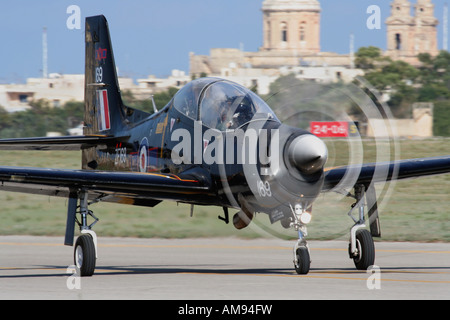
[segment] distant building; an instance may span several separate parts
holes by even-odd
[[[51,107],[59,107],[70,101],[84,101],[84,74],[61,74],[53,73],[47,78],[28,78],[25,84],[14,84],[0,85],[0,106],[4,107],[8,112],[13,112],[22,111],[30,108],[30,102],[42,99],[49,101]],[[160,92],[165,91],[170,87],[180,88],[190,81],[191,77],[186,75],[184,71],[176,70],[172,70],[171,76],[167,78],[158,78],[151,76],[145,79],[138,79],[136,84],[132,78],[119,77],[119,86],[122,91],[129,91],[138,99],[149,99],[151,95]]]
[[[414,16],[411,15],[411,3],[407,0],[393,0],[391,3],[391,16],[386,20],[387,30],[387,48],[386,55],[390,57],[394,60],[402,60],[417,66],[419,62],[416,56],[420,53],[428,53],[433,56],[438,55],[437,34],[438,19],[434,17],[434,6],[430,0],[418,0],[414,7]]]
[[[300,53],[316,54],[320,52],[320,11],[321,13],[320,3],[316,0],[299,0],[295,1],[281,0],[265,0],[262,5],[263,17],[264,43],[260,51],[296,51]]]
[[[254,90],[263,95],[269,93],[270,85],[280,76],[292,73],[300,79],[326,83],[339,81],[350,82],[358,75],[363,75],[363,70],[354,69],[353,52],[342,54],[320,51],[320,22],[322,9],[318,0],[264,0],[261,7],[263,15],[262,23],[263,33],[262,45],[257,52],[247,52],[242,49],[232,48],[212,48],[209,55],[197,55],[191,52],[189,56],[190,69],[188,74],[179,70],[173,70],[171,76],[157,79],[154,75],[144,79],[137,79],[137,84],[130,78],[119,78],[121,91],[129,91],[138,99],[149,99],[152,94],[166,90],[170,87],[180,88],[192,79],[205,75],[219,77],[234,81]],[[387,32],[387,49],[385,54],[395,60],[399,59],[417,65],[417,54],[423,52],[437,55],[437,29],[438,21],[434,16],[434,6],[431,0],[418,0],[414,7],[414,16],[411,15],[412,4],[407,0],[391,0],[391,16],[386,20]],[[47,99],[52,106],[58,107],[71,100],[84,101],[84,75],[70,75],[50,74],[48,78],[29,78],[26,84],[0,85],[0,104],[10,112],[27,109],[32,100]]]
[[[246,52],[240,49],[232,48],[215,48],[211,50],[209,55],[197,55],[190,52],[190,74],[197,77],[201,74],[227,76],[240,76],[251,71],[253,78],[258,74],[262,76],[275,76],[279,74],[279,69],[283,67],[311,66],[316,67],[332,67],[337,66],[352,69],[354,64],[353,53],[341,54],[320,51],[320,30],[321,8],[318,0],[264,0],[262,4],[263,20],[263,44],[257,52]],[[415,65],[419,64],[416,56],[420,53],[438,54],[437,39],[437,28],[439,21],[434,16],[434,6],[431,0],[418,0],[414,7],[414,16],[411,15],[412,4],[407,0],[392,0],[391,5],[391,16],[386,20],[387,32],[387,49],[385,54],[395,60],[402,60]]]
[[[51,106],[58,107],[63,105],[70,100],[81,101],[84,99],[84,75],[75,74],[73,75],[62,75],[54,73],[47,78],[28,78],[26,84],[16,84],[0,85],[0,105],[10,112],[21,111],[28,109],[32,100],[36,101],[42,99],[49,101]]]
[[[433,115],[434,103],[414,103],[412,107],[413,111],[413,115],[412,119],[393,119],[389,120],[389,126],[387,126],[387,120],[381,119],[368,119],[367,132],[367,136],[372,137],[388,137],[395,133],[398,137],[420,137],[424,138],[433,136]],[[394,132],[391,131],[393,128]]]
[[[215,48],[210,50],[210,55],[196,55],[190,52],[190,74],[195,77],[205,74],[212,76],[218,76],[239,82],[247,86],[258,88],[258,93],[265,94],[269,92],[269,85],[287,70],[294,72],[299,78],[325,82],[352,80],[355,74],[351,67],[353,63],[351,54],[339,54],[320,51],[320,16],[321,8],[318,0],[266,0],[262,2],[263,22],[263,46],[256,52],[246,52],[240,49],[232,48]],[[339,67],[338,71],[332,68]]]
[[[170,87],[181,88],[191,80],[190,76],[186,75],[185,71],[178,70],[174,69],[169,77],[165,78],[158,78],[153,75],[149,75],[148,78],[142,79],[137,79],[138,85],[133,87],[129,86],[127,89],[138,99],[147,99],[153,94],[165,91]],[[121,86],[122,92],[124,90]]]
[[[261,75],[272,76],[276,75],[280,67],[313,66],[341,66],[350,67],[352,63],[351,54],[345,55],[320,51],[320,15],[321,9],[319,1],[315,0],[266,0],[262,2],[263,20],[263,46],[256,52],[245,52],[239,49],[226,48],[222,49],[211,49],[210,56],[190,54],[190,75],[198,75],[204,73],[211,75],[223,75],[225,69],[258,69]]]

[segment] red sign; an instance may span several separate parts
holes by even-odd
[[[357,126],[354,122],[340,121],[327,122],[325,121],[316,121],[314,122],[310,122],[310,129],[313,134],[319,137],[347,137],[352,136],[359,135]]]

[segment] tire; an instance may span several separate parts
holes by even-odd
[[[354,264],[358,270],[366,270],[374,264],[375,258],[375,249],[373,239],[369,231],[365,229],[361,229],[356,232],[356,246],[358,250],[358,255],[353,258]]]
[[[80,273],[80,276],[84,277],[93,276],[96,264],[96,255],[95,248],[92,236],[88,234],[84,234],[79,236],[77,240],[75,245],[74,256],[74,262]]]
[[[297,273],[297,274],[301,274],[304,275],[308,273],[310,268],[310,257],[308,249],[305,247],[300,247],[296,250],[296,254],[297,262],[294,266]]]

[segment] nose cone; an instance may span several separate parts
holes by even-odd
[[[304,173],[308,174],[312,174],[317,172],[322,169],[325,164],[327,160],[328,154],[327,148],[325,144],[322,140],[315,136],[310,134],[305,134],[300,136],[299,136],[292,141],[288,149],[288,154],[289,160],[293,166],[294,166]]]

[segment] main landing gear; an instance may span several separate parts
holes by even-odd
[[[348,250],[350,259],[353,259],[355,266],[358,270],[366,270],[375,263],[375,249],[372,235],[380,237],[380,231],[377,206],[376,201],[375,191],[373,186],[370,186],[365,193],[366,187],[363,185],[355,185],[355,195],[353,196],[356,200],[348,214],[355,223],[350,231],[350,241]],[[366,229],[364,213],[365,205],[365,198],[367,199],[369,209],[368,214],[371,221],[371,233]],[[352,214],[352,211],[357,207],[359,212],[359,217],[355,218]]]
[[[355,195],[347,194],[356,200],[348,214],[355,223],[350,230],[350,238],[348,250],[350,259],[353,259],[356,269],[361,270],[366,270],[375,263],[375,249],[373,237],[381,237],[375,190],[373,186],[355,185]],[[302,208],[301,204],[296,204],[295,209],[291,208],[293,220],[290,224],[298,233],[298,240],[294,248],[294,266],[297,273],[303,275],[309,273],[311,261],[309,249],[306,239],[307,233],[306,226],[309,222],[311,217],[310,213]],[[365,218],[364,214],[367,201],[368,215],[370,223],[370,231],[366,229]],[[358,210],[358,217],[356,218],[351,214],[356,207]]]
[[[77,223],[80,229],[81,234],[76,241],[74,251],[74,261],[78,274],[83,277],[93,275],[95,270],[97,255],[97,237],[95,232],[91,230],[98,220],[90,209],[88,211],[88,194],[85,190],[78,192],[70,192],[69,200],[65,241],[65,245],[73,246],[75,222]],[[87,222],[88,216],[93,217],[94,221],[89,226]],[[78,212],[81,217],[81,221],[78,220],[76,216]],[[80,204],[77,206],[78,199]]]

